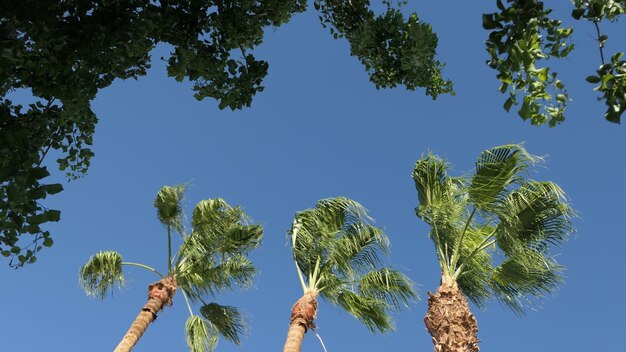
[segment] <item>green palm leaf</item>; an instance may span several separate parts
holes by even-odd
[[[469,198],[480,210],[488,210],[493,209],[497,202],[504,197],[507,192],[507,187],[522,180],[519,173],[541,160],[539,157],[531,155],[520,145],[513,144],[496,147],[483,151],[476,162],[476,171],[471,180],[471,184],[468,190]]]
[[[553,259],[545,257],[542,253],[529,249],[510,256],[495,269],[491,281],[491,286],[497,299],[505,304],[518,314],[522,314],[524,306],[523,301],[527,302],[531,307],[537,304],[530,298],[539,299],[554,291],[563,280],[562,275],[563,267],[556,263]]]
[[[407,306],[411,302],[417,300],[418,296],[414,289],[415,284],[403,274],[396,270],[388,268],[383,268],[378,270],[372,271],[367,273],[360,278],[358,286],[359,293],[364,296],[373,298],[384,301],[388,305],[398,309],[402,306]]]
[[[297,213],[290,231],[293,253],[305,293],[311,291],[319,294],[323,298],[347,311],[373,331],[385,332],[394,328],[389,313],[417,298],[413,282],[396,270],[381,267],[381,256],[387,254],[389,247],[389,240],[382,230],[370,224],[373,220],[368,216],[364,207],[350,199],[340,197],[318,201],[315,208]]]
[[[417,216],[431,226],[429,236],[434,242],[437,252],[440,265],[444,270],[451,265],[451,257],[458,239],[463,232],[466,217],[467,198],[463,191],[466,182],[461,178],[449,177],[447,173],[448,164],[436,156],[430,154],[426,157],[417,161],[412,175],[418,194],[419,204],[415,211]]]
[[[529,248],[545,252],[550,245],[558,245],[568,237],[569,233],[574,232],[571,223],[571,217],[575,215],[565,198],[564,192],[555,184],[551,182],[544,182],[528,181],[518,189],[510,193],[502,202],[498,212],[500,221],[496,234],[496,238],[498,245],[505,253],[510,254]]]
[[[230,290],[237,286],[245,289],[251,285],[256,274],[256,269],[248,258],[242,255],[237,254],[226,258],[222,258],[222,262],[216,262],[214,258],[207,258],[203,256],[190,255],[180,262],[175,271],[179,286],[185,288],[190,294],[190,298],[197,300],[206,295],[213,296],[219,291],[226,289]]]
[[[240,344],[240,336],[246,332],[246,323],[243,317],[239,312],[236,307],[230,306],[223,306],[216,303],[211,303],[203,305],[199,310],[204,318],[211,322],[222,336],[236,344]]]
[[[186,188],[184,185],[178,185],[176,186],[163,186],[158,193],[154,203],[154,205],[157,210],[157,216],[161,223],[167,226],[170,226],[178,232],[182,234],[183,233],[182,208],[182,201],[184,197],[184,193]]]
[[[349,290],[344,290],[325,296],[328,300],[345,310],[367,327],[372,332],[378,331],[382,333],[394,330],[394,325],[387,311],[389,307],[384,300],[377,299],[370,296],[364,296]]]
[[[252,284],[256,271],[250,260],[246,256],[249,251],[259,246],[263,235],[262,226],[249,224],[251,219],[238,207],[231,207],[222,198],[204,200],[198,203],[193,212],[192,219],[192,233],[185,237],[177,255],[178,260],[174,270],[179,283],[183,287],[189,292],[192,300],[198,300],[204,295],[215,295],[220,289],[231,289],[237,286],[244,288]]]
[[[232,207],[226,203],[222,198],[204,200],[198,203],[193,212],[192,221],[193,231],[181,249],[181,255],[186,255],[185,252],[202,250],[207,257],[214,254],[237,253],[246,253],[260,245],[263,234],[263,228],[259,225],[249,225],[250,219],[239,207]]]
[[[186,332],[186,340],[191,352],[210,352],[214,351],[217,344],[218,336],[218,330],[209,322],[196,315],[191,315],[188,319],[185,326]]]
[[[369,223],[372,219],[368,216],[365,208],[357,202],[343,197],[319,200],[315,208],[306,210],[296,214],[294,225],[288,234],[292,237],[294,257],[302,271],[312,273],[319,258],[326,258],[330,257],[336,241],[344,236],[352,237],[359,236],[374,238],[378,242],[377,246],[385,249],[388,244],[388,240],[381,231],[371,229]],[[344,242],[340,247],[335,255],[337,260],[343,254],[349,256],[349,245]],[[370,254],[369,259],[375,259]],[[296,227],[298,232],[293,233]],[[351,256],[357,255],[360,251]]]
[[[388,253],[389,247],[389,242],[387,238],[380,229],[373,226],[362,226],[359,224],[351,224],[345,231],[343,235],[332,242],[328,258],[328,265],[331,265],[343,275],[348,276],[352,276],[357,275],[357,272],[364,272],[376,267],[380,261],[379,253]]]
[[[448,165],[445,161],[436,156],[429,153],[427,156],[417,161],[412,174],[418,195],[419,205],[426,208],[448,203],[451,197],[454,197],[457,190],[456,185],[447,173]]]
[[[494,231],[492,226],[474,224],[468,228],[464,237],[459,256],[460,274],[457,279],[460,289],[467,298],[479,307],[484,307],[487,301],[492,295],[489,289],[489,281],[494,269],[493,267],[491,251],[494,246],[492,245],[482,250],[478,247],[485,246],[485,242]]]
[[[112,251],[101,251],[91,257],[88,261],[80,270],[79,279],[87,294],[95,296],[103,300],[108,291],[114,287],[116,283],[120,288],[124,281],[122,270],[122,257],[119,253]]]

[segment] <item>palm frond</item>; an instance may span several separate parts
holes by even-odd
[[[518,314],[523,314],[524,308],[524,302],[531,306],[536,306],[535,301],[554,291],[563,280],[562,275],[563,267],[558,264],[552,259],[537,251],[529,249],[517,252],[501,263],[495,270],[491,279],[491,287],[497,299],[509,307]]]
[[[107,292],[114,287],[116,283],[120,288],[124,281],[122,270],[122,257],[119,253],[112,251],[101,251],[91,257],[85,265],[80,269],[79,280],[88,295],[92,295],[102,299],[106,296]]]
[[[439,258],[439,262],[443,269],[450,264],[450,257],[458,238],[463,232],[467,201],[467,196],[463,192],[465,181],[461,178],[455,178],[448,176],[447,171],[448,166],[446,162],[430,153],[428,156],[417,161],[412,174],[418,194],[419,204],[415,211],[417,216],[431,226],[429,236],[434,242]]]
[[[433,205],[448,202],[448,198],[455,193],[454,184],[450,182],[450,178],[447,173],[448,165],[445,161],[430,153],[416,162],[412,175],[418,195],[419,205],[425,207],[429,207]]]
[[[200,256],[191,255],[182,260],[174,270],[178,284],[189,292],[191,299],[195,301],[206,295],[212,296],[222,290],[230,290],[237,286],[241,288],[246,288],[251,285],[256,274],[256,269],[248,258],[239,254],[227,257],[219,258],[207,258]]]
[[[186,330],[186,337],[187,343],[191,352],[213,352],[217,346],[218,332],[216,328],[209,322],[196,315],[191,315],[187,320],[185,328]]]
[[[494,269],[491,254],[489,250],[493,248],[493,245],[482,250],[478,250],[480,245],[486,245],[485,241],[494,230],[491,226],[473,226],[468,229],[462,245],[460,253],[459,264],[462,266],[457,280],[459,287],[464,295],[475,304],[480,307],[484,307],[492,294],[489,289],[489,281]]]
[[[315,290],[323,298],[347,311],[371,330],[385,332],[393,328],[390,312],[416,298],[412,282],[398,271],[381,267],[381,256],[388,253],[389,240],[382,230],[372,225],[372,220],[363,206],[350,199],[340,197],[318,201],[315,208],[297,213],[290,231],[293,253],[298,268],[309,281],[303,284],[306,293],[307,289]]]
[[[369,296],[365,296],[349,290],[342,290],[329,295],[323,296],[330,301],[348,312],[368,328],[372,332],[377,332],[385,333],[394,330],[394,326],[388,311],[391,307],[383,300]]]
[[[231,207],[222,198],[204,200],[198,203],[194,209],[192,217],[192,223],[193,231],[182,247],[179,255],[186,256],[187,252],[202,250],[207,257],[216,254],[223,254],[246,253],[260,245],[263,234],[262,226],[250,224],[250,218],[238,207]]]
[[[490,298],[495,297],[518,313],[523,309],[522,301],[531,301],[554,290],[560,281],[561,266],[546,256],[552,246],[561,244],[573,230],[571,219],[575,214],[566,199],[563,191],[554,183],[527,180],[522,172],[543,159],[528,153],[522,146],[513,144],[491,148],[483,152],[476,163],[476,172],[470,180],[463,178],[453,179],[447,175],[447,163],[430,154],[417,162],[413,174],[420,204],[416,210],[416,215],[431,226],[429,236],[434,240],[444,276],[452,272],[463,294],[474,303],[482,307]],[[504,255],[501,264],[496,267],[492,258],[495,253]]]
[[[222,336],[238,345],[240,344],[240,336],[247,332],[245,319],[239,312],[237,308],[232,306],[223,306],[216,303],[211,303],[203,305],[199,310],[204,318],[211,322]]]
[[[177,255],[178,260],[174,269],[179,285],[186,288],[192,300],[198,300],[205,295],[211,296],[224,289],[231,289],[237,286],[244,288],[252,284],[256,271],[252,263],[246,256],[248,252],[259,246],[263,235],[263,228],[259,225],[251,225],[251,219],[238,207],[232,207],[221,198],[203,200],[198,203],[194,209],[192,217],[192,232],[185,237]]]
[[[511,144],[492,148],[482,152],[476,163],[476,172],[472,178],[468,191],[470,201],[476,205],[480,210],[491,210],[504,196],[507,192],[507,187],[515,183],[519,183],[523,178],[519,175],[522,171],[540,161],[541,158],[531,155],[520,145]]]
[[[374,268],[382,261],[378,255],[387,253],[389,249],[389,240],[381,229],[375,227],[370,225],[363,226],[362,224],[351,224],[346,230],[343,235],[332,242],[327,264],[332,266],[343,275],[348,276],[355,276],[360,272],[364,272]]]
[[[161,223],[167,226],[170,226],[178,232],[182,234],[183,233],[182,208],[182,202],[186,188],[185,185],[178,185],[176,186],[163,186],[158,193],[154,201],[154,205],[157,210],[157,216]]]
[[[300,269],[305,273],[312,273],[319,258],[324,262],[330,257],[337,240],[345,236],[368,236],[372,239],[378,241],[377,245],[381,248],[387,248],[389,242],[380,229],[375,229],[369,224],[373,220],[369,217],[365,208],[356,201],[343,197],[324,199],[317,202],[315,208],[305,210],[296,214],[293,225],[288,234],[292,240],[292,248],[294,257]],[[348,254],[348,244],[344,242],[335,255],[337,260],[341,254]],[[370,259],[376,259],[370,254],[364,253]],[[294,238],[294,231],[297,227],[297,237]]]
[[[218,250],[222,253],[246,253],[260,246],[263,235],[263,227],[260,225],[247,225],[245,226],[237,224],[228,229],[223,236],[223,241]]]
[[[396,270],[388,268],[381,269],[369,272],[362,276],[359,282],[358,288],[359,292],[362,296],[369,297],[384,301],[390,306],[398,309],[402,306],[408,306],[408,304],[418,299],[417,293],[414,289],[415,285],[410,279],[400,272]]]
[[[502,202],[498,211],[500,221],[496,234],[497,244],[505,253],[509,254],[529,248],[541,251],[547,251],[551,245],[558,245],[568,237],[574,230],[571,222],[574,212],[566,200],[564,192],[555,184],[551,182],[544,182],[528,181],[519,188],[510,193]]]

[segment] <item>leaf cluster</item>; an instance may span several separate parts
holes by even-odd
[[[385,332],[394,328],[389,313],[413,301],[417,298],[413,282],[399,271],[382,265],[382,256],[387,254],[389,249],[389,240],[381,229],[373,226],[365,208],[355,201],[342,197],[319,200],[314,208],[305,210],[296,214],[292,227],[289,232],[294,259],[304,292],[316,292],[328,301],[350,313],[372,331]]]
[[[604,100],[607,107],[605,114],[605,118],[609,121],[620,124],[621,116],[626,110],[626,61],[622,59],[624,52],[619,52],[611,57],[610,62],[600,66],[597,71],[597,76],[593,75],[586,77],[588,82],[594,84],[599,84],[593,89],[602,93],[604,95],[598,100]]]
[[[599,23],[604,19],[611,21],[617,20],[618,16],[622,15],[626,13],[626,1],[598,0],[586,1],[574,0],[575,8],[572,12],[572,17],[578,20],[582,18],[594,23],[598,36],[598,44],[602,63],[597,70],[597,75],[591,75],[586,78],[587,82],[594,84],[600,84],[593,89],[603,94],[597,100],[604,100],[607,107],[605,117],[609,122],[620,123],[621,116],[626,110],[626,62],[622,60],[623,52],[619,52],[611,56],[610,61],[605,63],[603,50],[609,36],[600,33]]]
[[[507,0],[507,5],[501,0],[496,0],[499,12],[483,14],[483,28],[490,31],[486,46],[490,59],[487,64],[498,72],[497,78],[501,83],[499,91],[503,93],[509,92],[509,96],[505,102],[504,109],[508,112],[513,105],[519,105],[520,95],[523,99],[518,114],[525,120],[530,119],[533,125],[541,125],[547,122],[552,127],[564,120],[564,112],[569,98],[564,85],[548,67],[539,67],[539,62],[553,57],[564,58],[574,49],[573,45],[567,44],[573,29],[561,27],[561,21],[550,18],[551,9],[545,8],[543,2],[532,0]]]
[[[564,85],[548,67],[538,68],[537,62],[555,57],[564,59],[574,48],[569,42],[573,28],[562,28],[560,20],[555,20],[548,17],[552,11],[542,1],[532,0],[506,0],[506,6],[503,0],[496,1],[499,12],[483,14],[483,28],[490,31],[486,46],[490,59],[487,64],[498,71],[497,77],[501,84],[499,90],[503,93],[509,92],[509,96],[504,104],[504,110],[509,111],[513,105],[519,105],[520,96],[524,97],[518,113],[523,119],[530,119],[532,124],[539,125],[547,123],[552,127],[562,122],[565,117],[564,113],[569,98]],[[601,33],[599,24],[604,20],[616,21],[619,16],[626,13],[626,0],[572,0],[574,7],[570,16],[577,20],[584,19],[593,23],[596,29],[601,65],[597,71],[597,75],[587,76],[587,81],[593,84],[602,83],[594,89],[604,94],[598,100],[604,100],[607,107],[605,118],[611,122],[618,123],[625,110],[624,77],[620,59],[624,53],[619,52],[611,56],[610,62],[605,62],[604,48],[609,36]]]
[[[421,21],[416,13],[412,13],[405,19],[399,6],[394,8],[391,1],[383,1],[387,11],[377,16],[371,8],[368,0],[343,1],[339,0],[316,0],[313,5],[320,13],[320,20],[324,26],[329,28],[334,38],[346,38],[350,45],[351,55],[358,57],[365,67],[373,83],[379,88],[387,88],[403,85],[409,90],[414,90],[419,87],[425,88],[425,93],[435,99],[439,94],[453,93],[451,81],[443,79],[441,75],[444,65],[436,59],[437,37],[428,23]]]
[[[413,172],[419,203],[415,214],[432,227],[429,236],[433,240],[443,275],[456,280],[463,293],[477,305],[483,306],[494,297],[518,313],[522,313],[525,304],[533,306],[537,300],[554,291],[562,279],[562,268],[551,255],[551,248],[559,246],[573,231],[571,219],[575,214],[558,185],[548,181],[535,181],[525,176],[527,170],[542,159],[530,154],[520,145],[504,145],[484,151],[477,160],[475,173],[471,176],[457,177],[448,176],[448,166],[445,161],[431,154],[417,161]]]

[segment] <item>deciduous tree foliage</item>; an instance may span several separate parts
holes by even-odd
[[[306,0],[164,0],[160,1],[142,0],[0,0],[0,254],[11,258],[10,265],[17,267],[36,261],[36,253],[44,246],[52,245],[51,235],[40,226],[60,219],[60,211],[47,209],[41,202],[47,196],[63,190],[61,184],[48,184],[43,180],[50,174],[43,162],[50,149],[61,153],[58,166],[71,180],[85,175],[93,154],[90,149],[97,119],[90,106],[98,91],[108,86],[116,79],[136,78],[145,74],[151,63],[150,51],[159,43],[171,44],[172,54],[167,59],[167,74],[179,81],[186,78],[193,82],[194,95],[199,100],[209,97],[218,100],[220,109],[240,109],[251,105],[253,97],[264,89],[262,82],[268,71],[269,63],[255,56],[254,49],[262,42],[265,29],[288,22],[293,15],[304,11],[308,5]],[[363,63],[372,82],[378,87],[393,87],[402,85],[411,90],[423,86],[431,97],[452,91],[451,83],[441,77],[442,64],[435,59],[437,38],[429,25],[419,20],[416,13],[405,17],[391,1],[384,1],[387,7],[381,15],[371,11],[369,0],[329,1],[316,0],[313,5],[320,11],[321,21],[336,38],[343,37],[350,43],[351,53]],[[6,95],[17,89],[31,90],[33,99],[29,106],[21,106],[8,99]]]
[[[496,0],[498,12],[483,14],[483,27],[490,32],[486,44],[490,58],[487,64],[498,72],[497,77],[501,84],[499,90],[509,95],[504,104],[504,108],[507,112],[512,106],[522,104],[517,113],[525,120],[530,119],[532,124],[539,125],[547,123],[552,127],[564,121],[567,103],[571,100],[565,89],[565,85],[548,66],[539,67],[541,63],[552,58],[566,58],[575,46],[569,41],[574,28],[563,28],[561,20],[551,17],[552,10],[541,1],[531,0]],[[599,66],[595,74],[587,77],[587,81],[593,84],[598,84],[594,89],[603,94],[599,99],[605,102],[607,109],[604,115],[608,121],[619,123],[621,115],[626,111],[626,61],[622,60],[623,52],[615,53],[606,61],[603,48],[609,36],[601,33],[600,25],[603,20],[614,21],[626,12],[626,0],[573,0],[573,9],[571,15],[575,20],[586,20],[592,23],[596,30],[599,49]]]

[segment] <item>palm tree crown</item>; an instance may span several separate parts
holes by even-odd
[[[123,283],[122,265],[138,266],[150,270],[163,278],[172,278],[176,287],[181,291],[189,309],[190,316],[186,323],[187,341],[191,351],[212,351],[215,347],[219,334],[238,345],[240,336],[245,330],[245,322],[236,307],[220,305],[207,300],[224,289],[245,288],[251,284],[256,273],[256,269],[247,257],[248,252],[260,245],[263,233],[261,225],[252,225],[248,216],[238,207],[232,207],[220,198],[204,200],[196,205],[191,220],[191,231],[187,233],[183,225],[183,214],[182,203],[185,187],[181,186],[168,187],[164,186],[159,192],[154,203],[157,210],[157,218],[167,227],[168,243],[167,276],[146,265],[124,261],[119,253],[111,251],[100,252],[90,258],[80,271],[80,281],[87,293],[103,299],[112,287]],[[180,234],[182,242],[176,253],[172,254],[172,230]],[[200,315],[195,314],[191,307],[191,302],[201,303]]]
[[[525,177],[525,171],[543,159],[528,153],[521,145],[504,145],[484,151],[476,162],[476,172],[470,177],[452,177],[448,175],[448,163],[431,153],[417,162],[412,175],[417,189],[419,205],[416,209],[417,216],[431,226],[429,236],[433,240],[442,272],[442,280],[457,283],[463,294],[478,306],[484,306],[489,299],[495,298],[519,314],[524,312],[525,303],[534,306],[537,300],[554,291],[562,279],[562,268],[550,254],[551,247],[560,245],[573,230],[570,219],[575,215],[560,187],[553,182],[535,181]]]
[[[320,296],[350,313],[372,331],[386,332],[394,327],[389,314],[390,310],[398,308],[418,298],[413,282],[397,270],[382,266],[381,256],[389,251],[389,240],[381,229],[371,225],[371,219],[364,208],[359,203],[346,198],[340,197],[331,199],[320,200],[314,208],[297,213],[289,233],[293,256],[304,294],[311,293]]]

